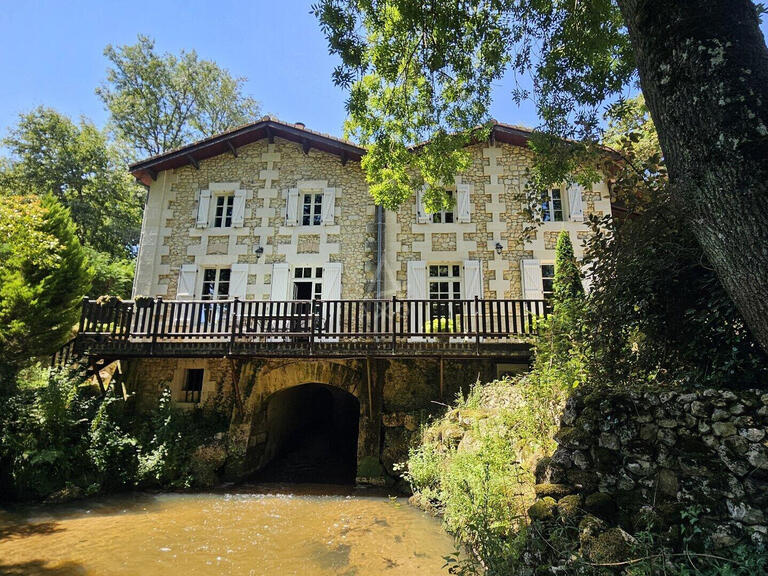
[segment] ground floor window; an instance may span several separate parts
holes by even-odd
[[[200,402],[204,376],[204,369],[200,368],[186,369],[183,389],[184,395],[184,401],[190,403],[198,403]]]
[[[293,295],[293,300],[310,300],[321,297],[323,268],[321,267],[296,267],[294,270]]]
[[[227,268],[206,268],[203,272],[203,282],[201,298],[204,300],[224,300],[228,298],[229,294],[229,290],[231,273],[231,269]]]
[[[461,265],[457,264],[440,264],[429,266],[429,300],[440,300],[459,299],[461,296]]]
[[[543,297],[546,302],[551,302],[553,294],[553,285],[555,273],[554,270],[554,264],[541,264],[542,286],[542,291]]]

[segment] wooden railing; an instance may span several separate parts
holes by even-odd
[[[135,301],[108,301],[84,300],[79,330],[80,335],[124,341],[142,340],[151,342],[197,340],[212,340],[281,342],[290,341],[328,342],[346,340],[368,340],[383,341],[422,340],[427,341],[452,339],[482,341],[534,335],[538,319],[548,314],[544,300],[492,300],[486,299],[426,300],[382,299],[378,300],[242,301],[237,299],[224,301],[194,300],[167,301],[157,298]]]

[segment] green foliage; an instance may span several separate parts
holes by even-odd
[[[136,261],[131,258],[113,258],[106,254],[86,247],[89,257],[89,261],[94,271],[94,276],[88,296],[97,297],[107,294],[112,294],[124,299],[129,299],[131,295]]]
[[[20,115],[18,123],[2,142],[12,156],[0,172],[0,188],[18,194],[54,195],[69,210],[77,229],[77,235],[83,245],[117,259],[132,257],[139,240],[144,193],[127,171],[124,151],[117,145],[109,141],[105,132],[98,129],[88,120],[82,119],[78,125],[65,116],[49,108],[39,107],[31,112]]]
[[[559,235],[556,246],[555,259],[555,274],[553,282],[553,296],[556,314],[559,308],[564,308],[584,300],[584,291],[581,279],[581,273],[575,257],[573,248],[568,231],[562,230]]]
[[[173,406],[166,391],[150,419],[137,421],[131,407],[131,401],[110,397],[102,398],[91,385],[84,385],[76,376],[60,372],[52,372],[42,387],[35,373],[22,374],[37,381],[31,385],[19,382],[14,393],[0,397],[0,499],[41,499],[65,492],[71,496],[145,487],[167,488],[208,487],[218,482],[218,475],[227,456],[224,434],[227,428],[229,404],[220,398],[204,407],[186,411]]]
[[[487,135],[492,85],[509,71],[536,77],[534,98],[547,133],[561,137],[577,137],[586,143],[579,146],[560,146],[559,161],[540,164],[540,180],[558,182],[573,174],[586,183],[594,181],[594,174],[580,170],[584,159],[599,151],[594,145],[598,138],[599,105],[620,93],[634,75],[634,58],[624,23],[615,1],[565,2],[530,0],[487,3],[415,2],[404,0],[386,2],[321,0],[312,6],[333,52],[342,59],[332,76],[336,84],[349,89],[347,132],[371,149],[362,164],[376,202],[392,209],[401,203],[423,182],[427,185],[430,212],[446,201],[439,190],[468,162],[464,146],[475,138],[481,142]],[[517,88],[512,97],[519,102],[531,95]],[[413,155],[407,148],[426,141]]]
[[[198,59],[197,53],[183,51],[178,55],[156,53],[153,39],[139,35],[137,44],[118,47],[106,46],[105,55],[111,63],[105,83],[96,91],[111,115],[111,122],[118,135],[131,144],[137,153],[144,155],[156,155],[198,139],[219,133],[254,119],[260,112],[256,101],[242,94],[245,79],[235,77],[212,61]]]
[[[683,223],[678,207],[665,191],[660,191],[637,216],[619,225],[607,221],[596,224],[594,234],[588,243],[588,260],[591,264],[594,279],[587,312],[585,336],[590,353],[590,369],[596,381],[617,384],[654,380],[664,382],[674,381],[702,386],[733,387],[763,386],[768,372],[768,358],[752,337],[735,306],[723,288],[697,241]]]
[[[75,228],[66,209],[51,196],[41,199],[30,195],[22,197],[0,196],[0,232],[4,241],[0,246],[0,351],[0,365],[18,369],[30,363],[37,357],[50,354],[67,340],[77,319],[80,301],[90,286],[92,272],[88,266],[86,255],[77,238]]]
[[[455,315],[453,319],[442,316],[433,318],[425,322],[424,329],[426,333],[445,333],[462,332],[462,317],[459,315]]]

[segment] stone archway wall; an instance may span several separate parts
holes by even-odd
[[[343,390],[358,399],[360,410],[358,445],[358,465],[367,464],[362,468],[370,468],[370,461],[379,462],[379,450],[381,411],[381,395],[375,390],[374,375],[370,376],[371,386],[369,391],[368,366],[364,360],[287,360],[245,361],[241,367],[238,387],[243,398],[243,414],[234,414],[230,431],[231,442],[237,446],[230,446],[230,452],[237,456],[229,475],[237,477],[245,477],[257,471],[267,463],[268,430],[267,409],[269,399],[278,392],[310,383],[322,384]]]

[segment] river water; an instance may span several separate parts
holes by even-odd
[[[427,576],[445,574],[443,557],[455,551],[452,538],[441,529],[440,521],[400,501],[364,489],[265,485],[224,492],[197,494],[137,494],[91,499],[65,505],[0,510],[0,575],[80,576],[84,575],[199,576],[205,575],[288,576]]]

